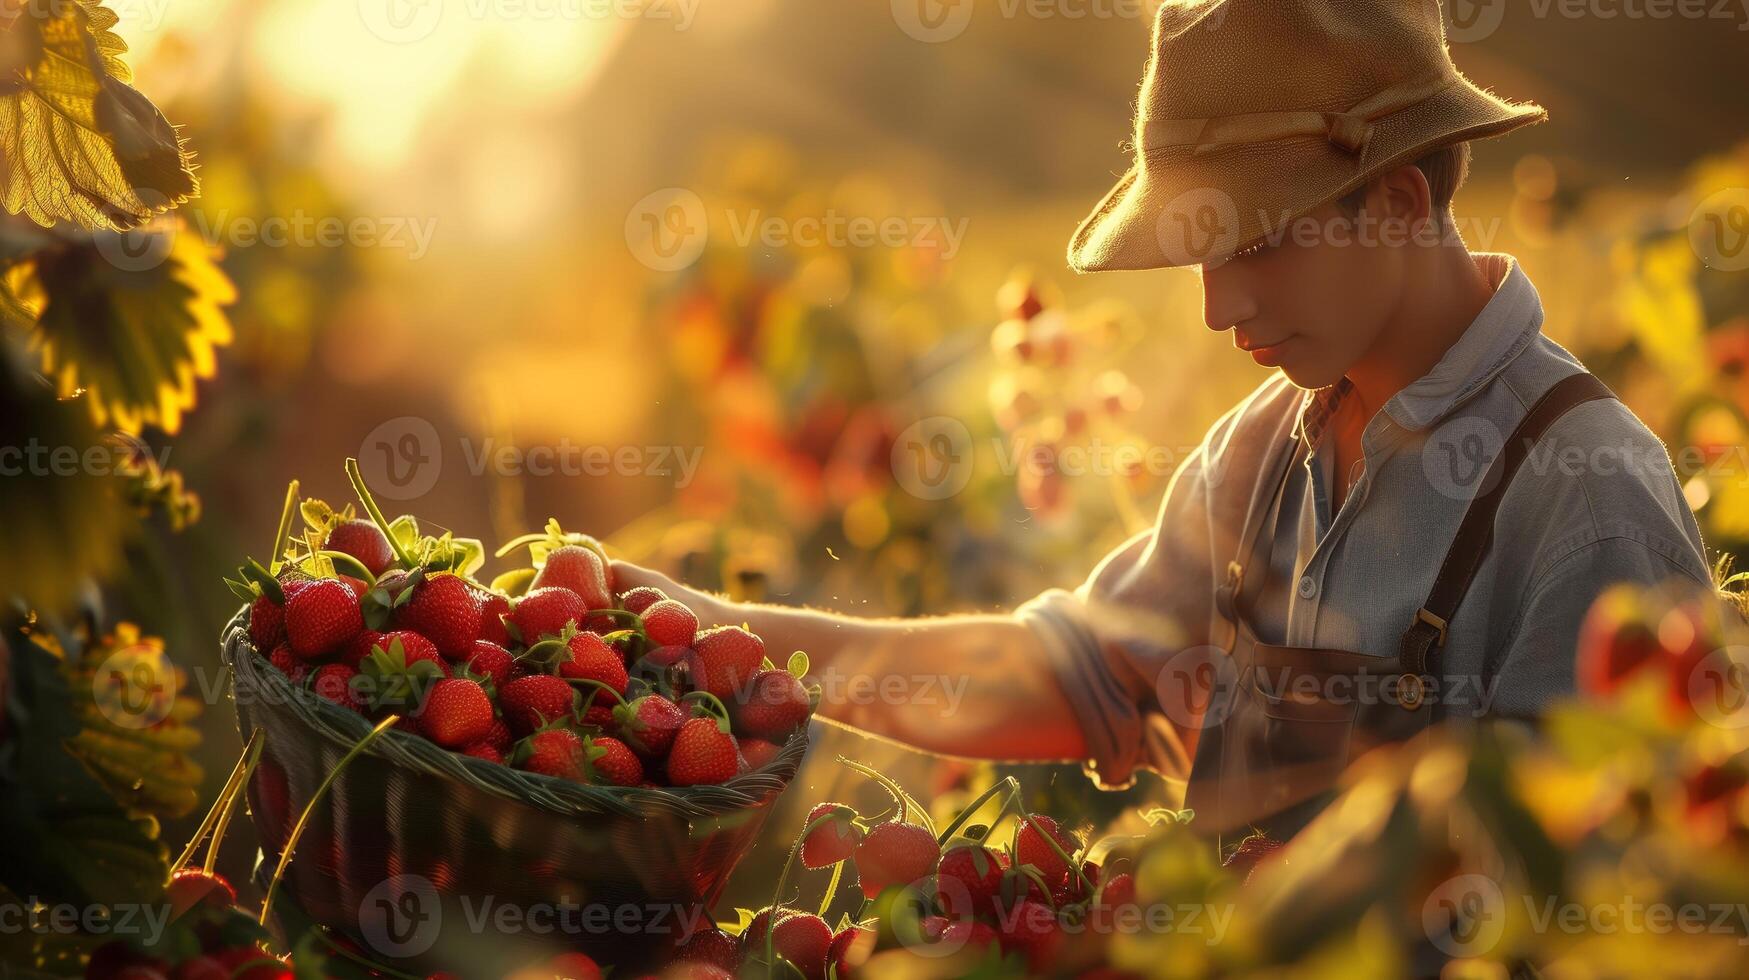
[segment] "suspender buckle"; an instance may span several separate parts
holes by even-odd
[[[1435,647],[1442,647],[1446,640],[1447,634],[1447,621],[1423,607],[1416,612],[1415,622],[1430,625],[1437,631],[1437,637],[1435,643]]]

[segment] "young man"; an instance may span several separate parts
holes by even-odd
[[[801,609],[727,604],[622,562],[621,585],[656,584],[718,622],[749,622],[775,650],[805,649],[822,671],[902,679],[943,674],[968,680],[964,700],[950,714],[936,697],[822,703],[825,716],[933,752],[1013,760],[1089,760],[1102,781],[1121,785],[1139,765],[1187,780],[1198,823],[1219,830],[1251,825],[1288,835],[1316,811],[1343,765],[1371,746],[1407,739],[1433,722],[1485,717],[1530,719],[1573,686],[1575,634],[1592,599],[1613,582],[1711,581],[1700,535],[1660,442],[1568,353],[1542,335],[1538,293],[1510,256],[1471,254],[1453,230],[1449,204],[1468,167],[1469,143],[1545,118],[1539,106],[1503,102],[1466,81],[1448,59],[1437,4],[1391,0],[1324,2],[1205,0],[1162,7],[1137,115],[1137,162],[1075,234],[1068,260],[1079,271],[1197,266],[1207,324],[1276,373],[1218,422],[1169,484],[1157,525],[1108,555],[1078,591],[1048,591],[1013,614],[879,622]]]

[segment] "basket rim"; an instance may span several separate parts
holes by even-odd
[[[525,771],[448,750],[416,735],[389,728],[364,749],[364,753],[402,767],[460,782],[487,793],[552,812],[577,816],[605,814],[634,817],[679,816],[688,819],[709,818],[770,803],[794,779],[810,741],[807,725],[795,731],[763,767],[738,775],[723,784],[657,788],[595,785]],[[338,748],[347,750],[374,727],[363,715],[345,709],[297,685],[268,663],[247,636],[249,606],[244,604],[226,624],[221,635],[221,657],[232,675],[233,699],[241,732],[245,707],[234,695],[246,687],[264,693],[257,706],[286,708],[307,727]]]

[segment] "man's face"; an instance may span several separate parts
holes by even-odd
[[[1278,241],[1219,264],[1201,267],[1206,325],[1215,331],[1233,330],[1233,343],[1265,367],[1280,367],[1293,383],[1307,389],[1333,385],[1372,349],[1402,296],[1404,268],[1400,249],[1385,246],[1333,203],[1292,222]]]

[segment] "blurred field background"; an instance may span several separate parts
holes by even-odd
[[[1073,278],[1060,259],[1070,231],[1127,164],[1120,147],[1147,50],[1148,8],[1073,3],[1044,15],[980,0],[960,35],[932,44],[905,32],[898,5],[764,0],[651,5],[638,16],[471,0],[142,0],[116,7],[139,84],[189,136],[202,164],[203,196],[181,211],[236,284],[235,337],[171,445],[169,460],[204,501],[204,519],[180,536],[148,527],[114,584],[114,613],[165,636],[171,657],[189,671],[217,671],[217,633],[233,607],[220,575],[269,546],[288,479],[337,503],[349,498],[340,462],[349,455],[391,466],[413,421],[430,488],[392,507],[495,544],[549,519],[603,536],[618,553],[734,594],[888,616],[1006,608],[1050,586],[1076,584],[1104,552],[1148,521],[1171,472],[1161,465],[1063,478],[1021,476],[1001,462],[1014,445],[1154,447],[1170,463],[1264,373],[1202,326],[1195,277],[1176,271]],[[1475,172],[1456,202],[1473,248],[1517,254],[1543,295],[1550,335],[1582,355],[1671,445],[1695,447],[1706,464],[1683,475],[1711,547],[1738,550],[1748,540],[1749,272],[1707,268],[1693,236],[1703,200],[1749,183],[1748,13],[1693,20],[1542,16],[1514,3],[1488,36],[1452,46],[1458,65],[1480,83],[1548,107],[1552,122],[1476,148]],[[520,474],[469,465],[487,438],[499,447],[668,447],[699,455],[697,474]],[[892,465],[894,440],[921,418],[963,423],[975,449],[964,490],[940,500],[909,492]],[[838,792],[837,752],[873,760],[950,809],[965,769],[826,731],[795,798],[816,801]],[[922,241],[866,247],[735,241],[753,215],[793,220],[834,213],[933,229]],[[683,269],[653,269],[638,210],[675,189],[695,195],[709,223],[700,255]],[[1059,813],[1159,797],[1159,781],[1097,799],[1073,767],[1028,773]],[[252,243],[237,229],[272,220],[349,222],[338,242]],[[215,792],[239,746],[229,706],[208,707],[202,756]],[[742,879],[767,879],[800,815],[782,813]],[[1027,280],[1045,308],[1025,331],[1003,324]],[[252,844],[239,826],[225,854],[243,879]]]

